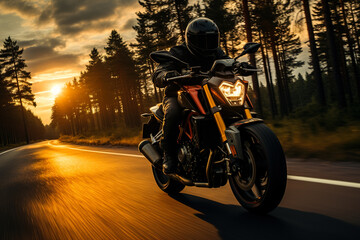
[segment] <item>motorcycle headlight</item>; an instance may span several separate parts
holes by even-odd
[[[244,84],[239,80],[238,80],[234,83],[233,83],[225,81],[220,84],[219,88],[224,97],[228,101],[230,105],[238,106],[242,106],[244,103],[246,95],[246,88]]]

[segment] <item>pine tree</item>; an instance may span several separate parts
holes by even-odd
[[[235,26],[235,21],[236,19],[234,15],[230,13],[229,8],[228,10],[227,4],[230,0],[204,0],[205,10],[205,17],[209,18],[215,22],[219,28],[220,30],[220,40],[223,47],[227,56],[229,53],[229,34],[234,30]]]
[[[152,71],[153,73],[155,67],[153,63],[149,57],[150,53],[157,50],[156,41],[156,36],[152,33],[151,28],[151,21],[149,17],[150,13],[142,13],[138,12],[137,15],[138,16],[137,21],[137,25],[133,27],[137,33],[136,38],[137,43],[130,45],[135,48],[136,56],[135,54],[135,59],[137,67],[140,77],[142,80],[142,85],[145,92],[145,95],[149,95],[149,92],[151,88],[154,90],[154,95],[156,103],[157,102],[161,101],[159,94],[155,85],[150,83],[151,79]]]
[[[110,71],[111,77],[114,81],[115,85],[114,89],[116,92],[115,96],[118,107],[118,112],[123,114],[126,126],[129,127],[135,128],[139,127],[141,123],[140,120],[139,108],[138,103],[139,99],[137,88],[139,84],[138,81],[138,76],[136,71],[132,53],[131,53],[126,44],[122,39],[120,35],[114,30],[113,30],[108,38],[107,47],[105,47],[106,53],[106,63]]]
[[[315,39],[313,23],[311,15],[311,11],[310,7],[309,0],[297,0],[299,1],[295,1],[295,4],[299,6],[304,12],[308,35],[311,54],[311,64],[313,68],[313,76],[316,83],[317,93],[317,99],[320,105],[325,106],[326,106],[326,100],[324,86],[322,77],[321,73],[320,62],[316,43]]]
[[[339,56],[336,45],[336,39],[334,27],[332,22],[330,9],[329,4],[327,0],[321,0],[321,1],[323,8],[324,22],[326,27],[326,31],[328,43],[328,45],[330,53],[330,59],[332,67],[332,74],[337,86],[337,93],[338,103],[340,107],[346,107],[347,103],[346,103],[344,87],[341,76],[341,72],[340,67],[338,62],[339,58]]]
[[[19,102],[22,113],[23,122],[25,134],[26,142],[29,143],[29,138],[26,120],[26,117],[23,106],[23,101],[30,103],[34,106],[36,105],[32,92],[31,87],[32,84],[28,81],[31,77],[30,72],[25,71],[26,66],[25,61],[22,57],[23,49],[19,49],[19,46],[17,45],[17,41],[13,41],[9,36],[4,42],[3,48],[0,54],[1,64],[4,69],[4,77],[8,80],[13,99]]]
[[[99,113],[99,116],[94,116],[94,121],[98,128],[102,129],[106,129],[110,127],[111,123],[110,115],[109,111],[115,98],[114,93],[114,84],[111,80],[110,73],[103,61],[103,57],[101,56],[96,48],[93,48],[89,55],[90,59],[88,65],[86,65],[86,70],[81,77],[84,78],[84,83],[88,89],[90,97],[89,101],[91,105],[91,109],[96,109],[96,115]]]
[[[242,4],[244,16],[246,33],[248,43],[249,42],[253,42],[252,31],[252,25],[250,17],[248,2],[248,0],[242,0]],[[257,107],[256,109],[261,116],[262,112],[261,97],[259,88],[258,77],[256,73],[252,75],[252,80],[255,96]],[[254,54],[250,54],[250,62],[252,66],[256,67],[256,61],[255,56]]]
[[[191,18],[191,13],[193,9],[193,7],[189,5],[189,1],[187,0],[169,0],[169,4],[172,8],[176,19],[177,24],[176,28],[179,29],[181,40],[183,43],[185,40],[185,32],[187,25]]]
[[[348,15],[346,9],[345,11],[345,7],[344,0],[340,0],[340,5],[341,13],[343,20],[344,30],[346,35],[347,43],[349,51],[353,73],[353,78],[356,85],[359,98],[360,100],[360,76],[359,72],[357,68],[357,65],[355,57],[354,42],[353,37],[351,36],[349,27],[347,19],[348,19]]]

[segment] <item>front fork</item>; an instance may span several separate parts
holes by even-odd
[[[243,159],[242,149],[241,145],[240,132],[236,127],[232,126],[227,129],[223,119],[220,113],[220,108],[216,106],[215,102],[210,92],[208,84],[203,85],[205,93],[207,99],[210,106],[211,111],[214,117],[220,133],[222,141],[225,146],[230,157],[226,158],[226,162],[227,174],[231,176],[231,171],[230,167],[231,163],[234,163],[236,158]],[[245,109],[245,113],[246,119],[253,119],[249,109]]]

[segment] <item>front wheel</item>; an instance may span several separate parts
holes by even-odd
[[[245,127],[241,130],[242,140],[242,144],[244,155],[244,159],[239,162],[240,167],[238,172],[232,174],[229,178],[231,188],[235,196],[241,205],[250,212],[264,214],[269,212],[278,206],[285,192],[287,177],[286,162],[284,153],[280,143],[275,134],[263,123],[257,123]]]
[[[170,178],[166,175],[160,170],[153,166],[152,165],[153,174],[156,182],[159,188],[163,191],[169,194],[174,194],[178,193],[184,189],[185,187],[185,185],[175,180]]]

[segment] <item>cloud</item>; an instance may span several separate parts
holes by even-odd
[[[59,47],[57,46],[65,47],[66,42],[65,41],[65,40],[60,37],[56,37],[52,38],[37,39],[23,40],[18,40],[19,46],[26,48],[36,46],[47,46],[52,48]]]
[[[56,24],[58,30],[61,34],[70,35],[76,34],[84,31],[105,29],[114,25],[117,19],[114,18],[117,10],[123,11],[126,7],[137,4],[137,0],[105,0],[101,1],[95,0],[80,0],[76,1],[72,0],[53,0],[44,10],[40,15],[39,20],[38,18],[40,24],[52,21]]]
[[[2,10],[4,10],[8,12],[15,12],[23,16],[36,16],[40,14],[40,11],[38,7],[33,2],[22,0],[0,0],[0,5],[2,8]]]
[[[65,53],[64,54],[60,52],[55,50],[56,47],[65,47],[65,41],[58,37],[59,38],[38,39],[34,39],[22,41],[19,41],[19,45],[25,48],[23,55],[24,59],[26,59],[26,62],[32,74],[35,74],[53,69],[66,68],[72,68],[70,69],[80,68],[79,63],[79,57],[80,55]]]
[[[121,30],[129,30],[133,28],[133,26],[135,26],[137,22],[136,18],[131,18],[127,20],[127,21],[123,26]]]

